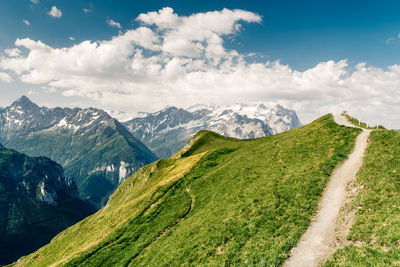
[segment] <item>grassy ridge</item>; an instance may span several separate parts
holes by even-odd
[[[22,260],[21,265],[48,265],[54,263],[61,263],[71,266],[83,265],[87,266],[110,265],[122,266],[211,265],[244,265],[265,264],[271,266],[280,265],[288,256],[289,251],[298,241],[309,225],[311,217],[315,212],[323,190],[334,168],[343,161],[353,148],[359,130],[336,125],[330,114],[306,126],[276,136],[243,141],[225,137],[206,131],[200,133],[190,147],[182,151],[182,157],[162,160],[147,166],[123,183],[112,196],[108,206],[79,224],[72,227],[54,239],[52,243]]]
[[[354,242],[355,245],[349,246],[337,251],[326,264],[328,266],[391,266],[400,264],[400,208],[399,204],[400,194],[400,152],[399,148],[400,144],[400,132],[396,131],[386,131],[381,131],[371,132],[370,145],[366,152],[362,166],[357,176],[358,183],[363,186],[352,205],[358,209],[348,239]]]
[[[335,166],[344,159],[346,154],[350,151],[355,137],[359,131],[336,126],[330,117],[326,117],[313,124],[278,136],[242,142],[239,149],[228,155],[219,162],[216,169],[192,183],[191,191],[196,198],[196,205],[192,212],[168,237],[158,240],[135,261],[136,265],[145,266],[170,265],[178,264],[223,265],[264,264],[268,266],[279,265],[287,258],[289,250],[296,244],[302,234],[308,227],[310,218],[314,212],[328,177]],[[157,259],[150,256],[157,252]]]

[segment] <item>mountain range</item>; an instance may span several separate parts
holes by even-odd
[[[23,255],[30,253],[49,242],[52,237],[69,226],[81,220],[96,210],[88,203],[79,199],[77,188],[73,180],[65,177],[61,166],[55,162],[45,157],[38,157],[32,158],[0,145],[0,260],[0,264],[9,263]]]
[[[39,107],[24,95],[7,107],[0,109],[0,143],[7,147],[32,156],[45,156],[50,158],[63,166],[66,175],[75,181],[81,198],[88,200],[99,208],[105,205],[109,196],[117,187],[123,181],[134,173],[141,167],[154,161],[158,158],[168,158],[181,148],[197,132],[201,130],[211,130],[226,136],[247,139],[269,136],[302,126],[295,111],[287,109],[279,105],[269,108],[263,105],[251,105],[239,104],[228,106],[204,105],[198,105],[185,109],[173,107],[169,107],[154,113],[139,113],[135,118],[121,123],[102,110],[94,108],[55,108]]]
[[[174,107],[168,107],[155,113],[148,113],[142,112],[136,117],[123,123],[131,133],[145,144],[160,158],[168,158],[182,147],[193,136],[200,130],[210,130],[229,137],[244,139],[250,139],[274,135],[298,127],[302,125],[294,110],[287,109],[280,105],[269,108],[262,104],[254,105],[236,104],[227,106],[205,105],[196,105],[186,109]]]
[[[89,200],[99,208],[105,204],[109,196],[118,185],[141,167],[158,159],[142,142],[137,139],[120,123],[102,110],[93,108],[55,108],[39,107],[24,96],[0,111],[0,142],[5,146],[26,154],[30,156],[45,156],[55,161],[63,166],[66,177],[72,178],[76,182],[81,198]]]

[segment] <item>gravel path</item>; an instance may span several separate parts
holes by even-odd
[[[317,266],[319,262],[331,254],[335,249],[335,226],[339,213],[340,208],[343,206],[346,196],[346,185],[353,180],[362,164],[362,158],[365,150],[368,144],[368,138],[371,130],[363,130],[357,138],[354,150],[344,162],[341,166],[336,169],[330,179],[326,188],[319,206],[319,210],[315,218],[297,246],[292,249],[290,257],[284,266],[293,266],[298,267],[307,266]],[[341,125],[352,127],[356,127],[348,122],[346,118],[340,115],[334,115],[335,122]]]

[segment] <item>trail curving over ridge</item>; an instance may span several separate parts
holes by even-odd
[[[357,138],[353,152],[349,156],[333,173],[326,187],[315,218],[305,233],[296,247],[292,249],[290,257],[283,266],[289,267],[318,266],[319,262],[331,254],[335,249],[335,227],[338,217],[340,209],[344,204],[346,197],[346,185],[350,182],[355,179],[356,175],[362,164],[362,158],[365,150],[368,145],[368,141],[370,130],[361,129],[363,130]],[[334,115],[335,122],[341,125],[358,128],[350,123],[344,116],[338,115]]]

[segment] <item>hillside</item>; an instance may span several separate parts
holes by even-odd
[[[337,125],[329,114],[310,124],[278,135],[250,140],[241,140],[224,137],[212,132],[201,131],[183,148],[172,157],[145,166],[119,186],[103,209],[56,236],[50,244],[21,259],[15,266],[47,266],[51,264],[73,266],[83,265],[88,266],[115,265],[119,266],[212,265],[247,265],[264,264],[272,267],[282,264],[308,227],[311,219],[316,210],[323,190],[334,168],[340,164],[352,150],[355,140],[361,130]]]
[[[102,110],[91,108],[86,109],[54,108],[39,107],[24,96],[0,111],[0,142],[6,146],[31,156],[46,156],[62,165],[66,176],[71,178],[76,182],[81,198],[89,200],[99,208],[104,205],[110,195],[120,183],[135,172],[141,167],[156,160],[156,156],[142,143],[127,131],[125,127]]]
[[[94,207],[78,198],[78,192],[75,184],[72,180],[65,178],[61,166],[46,157],[32,158],[12,150],[7,149],[0,145],[0,260],[0,264],[5,264],[16,260],[20,257],[34,251],[49,242],[52,237],[69,226],[84,218],[95,211]]]
[[[263,105],[253,105],[237,104],[228,106],[202,105],[196,105],[186,109],[171,107],[152,113],[141,113],[137,117],[123,123],[133,135],[145,144],[157,155],[162,158],[168,158],[178,150],[192,137],[200,130],[210,130],[225,136],[243,139],[248,139],[269,136],[279,133],[301,126],[300,122],[295,111],[287,109],[279,105],[269,108]]]
[[[355,213],[352,226],[346,240],[341,248],[327,261],[326,266],[395,266],[399,264],[400,260],[400,208],[399,204],[400,192],[400,172],[399,168],[400,164],[400,131],[377,130],[371,133],[370,145],[364,158],[363,166],[357,176],[357,184],[358,192],[357,196],[349,208],[350,212]]]

